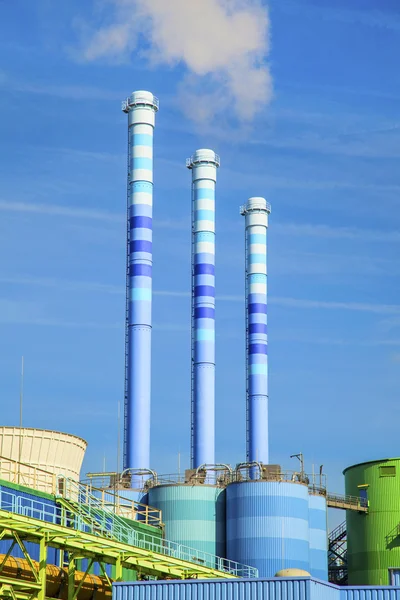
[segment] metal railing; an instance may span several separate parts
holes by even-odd
[[[357,496],[337,494],[330,493],[326,493],[328,506],[335,508],[340,508],[348,510],[357,510],[361,512],[368,512],[368,500]]]
[[[128,498],[116,493],[113,489],[105,489],[101,486],[97,487],[92,485],[91,481],[88,483],[80,484],[82,498],[86,495],[96,496],[105,510],[112,510],[118,515],[130,519],[140,521],[145,524],[160,528],[162,524],[161,510]],[[59,482],[63,479],[55,474],[34,466],[4,457],[0,456],[0,479],[10,483],[24,486],[32,489],[50,494],[55,496],[60,494]]]
[[[153,526],[159,528],[163,527],[162,518],[162,514],[161,510],[151,506],[146,505],[137,501],[126,498],[119,494],[116,494],[110,491],[90,485],[80,484],[82,488],[86,490],[86,494],[82,494],[82,498],[92,496],[98,498],[101,506],[103,510],[111,511],[120,516],[132,520],[137,520],[144,524]]]
[[[0,479],[19,485],[23,485],[34,489],[52,494],[56,493],[57,478],[55,474],[27,463],[17,461],[6,457],[0,456]]]
[[[239,465],[239,469],[233,470],[226,465],[207,465],[203,468],[188,470],[182,473],[156,474],[149,476],[135,477],[138,489],[145,491],[150,488],[159,485],[174,485],[178,484],[197,485],[215,485],[219,487],[224,487],[234,482],[257,481],[269,481],[297,483],[307,485],[311,494],[326,495],[326,477],[313,475],[290,470],[284,471],[265,468],[259,463],[252,465]],[[116,472],[108,473],[98,473],[88,474],[84,483],[100,489],[117,490],[123,495],[123,480]]]
[[[238,577],[251,578],[258,578],[258,572],[256,568],[248,566],[173,542],[136,530],[128,525],[115,513],[102,510],[96,504],[96,498],[90,498],[91,504],[75,502],[81,493],[80,486],[73,481],[64,480],[65,487],[58,506],[20,496],[12,492],[0,490],[0,509],[43,521],[67,527],[97,536],[111,538],[127,545],[138,547],[150,552],[154,552],[199,565],[231,574]]]
[[[334,529],[330,532],[328,537],[330,543],[335,543],[333,542],[340,541],[346,534],[347,530],[346,521],[345,521],[340,524]]]
[[[255,211],[261,211],[259,210],[266,212],[271,213],[271,205],[269,202],[261,203],[257,203],[255,202],[250,205],[252,206],[245,205],[241,205],[240,208],[240,214],[243,216],[250,212]]]

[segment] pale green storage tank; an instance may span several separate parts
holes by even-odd
[[[162,513],[162,519],[165,525],[165,539],[217,556],[225,557],[225,490],[212,485],[199,485],[175,484],[173,485],[160,485],[149,489],[148,496],[148,504],[160,509]]]
[[[348,510],[346,514],[347,534],[348,585],[389,585],[389,575],[388,568],[400,566],[400,458],[393,458],[366,462],[349,467],[344,471],[346,495],[360,496],[368,501],[368,514]]]

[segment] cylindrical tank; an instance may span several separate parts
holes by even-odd
[[[310,558],[310,572],[312,577],[323,580],[328,580],[328,567],[327,548],[328,544],[327,529],[327,505],[325,496],[318,494],[309,494],[309,536]]]
[[[96,599],[101,600],[111,599],[111,589],[105,577],[100,577],[92,574],[88,574],[84,578],[84,572],[75,571],[75,591],[79,585],[81,587],[76,600],[91,600],[95,594]],[[46,597],[56,598],[65,600],[69,597],[68,588],[68,572],[66,568],[60,568],[54,565],[48,564],[46,567]],[[24,582],[36,582],[31,566],[26,559],[7,557],[3,554],[0,554],[0,564],[2,564],[2,576],[21,580]],[[39,563],[36,561],[32,561],[34,568],[39,572]]]
[[[148,494],[148,504],[162,510],[162,519],[165,525],[165,538],[200,551],[209,553],[216,556],[225,557],[225,489],[210,485],[189,485],[180,484],[176,485],[162,485],[151,488]]]
[[[300,483],[269,481],[246,481],[231,483],[226,489],[226,528],[227,558],[258,568],[260,577],[273,577],[280,569],[295,568],[309,571],[309,529],[308,486]]]
[[[0,478],[9,481],[49,493],[55,493],[56,476],[62,475],[79,481],[81,467],[87,445],[86,441],[81,438],[71,434],[55,431],[31,428],[5,427],[0,427]]]
[[[347,534],[348,585],[388,585],[389,581],[388,568],[400,565],[400,458],[393,458],[367,462],[348,467],[344,472],[346,494],[354,496],[361,496],[368,505],[368,513],[360,513],[356,511],[346,511]]]

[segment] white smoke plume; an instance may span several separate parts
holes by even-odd
[[[230,103],[239,120],[250,121],[272,98],[272,80],[266,59],[269,51],[269,18],[267,9],[260,0],[111,0],[115,11],[111,24],[96,31],[85,45],[83,52],[84,60],[91,61],[101,58],[121,59],[130,56],[136,61],[145,59],[150,66],[183,66],[186,72],[180,85],[180,97],[189,116],[200,121],[225,111]]]

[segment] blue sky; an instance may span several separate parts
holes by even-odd
[[[160,98],[155,141],[152,463],[158,472],[176,472],[180,451],[182,467],[187,465],[189,450],[190,341],[190,176],[184,161],[198,147],[210,147],[221,155],[217,195],[217,461],[236,463],[244,459],[245,380],[244,372],[244,225],[238,207],[253,195],[264,195],[272,204],[269,235],[270,460],[291,468],[290,454],[303,451],[307,466],[324,464],[333,491],[343,490],[341,469],[355,462],[398,454],[400,355],[399,251],[400,243],[400,73],[398,66],[400,39],[400,10],[396,0],[270,0],[270,42],[267,64],[274,88],[271,101],[267,87],[251,122],[243,122],[236,100],[254,105],[253,87],[235,96],[223,88],[204,89],[213,95],[185,103],[184,85],[192,86],[190,64],[177,60],[165,64],[159,57],[149,64],[148,44],[140,36],[118,56],[84,57],[90,35],[116,20],[114,2],[16,2],[0,4],[1,167],[0,188],[0,366],[2,423],[18,425],[19,376],[21,355],[25,357],[24,425],[58,429],[81,435],[90,442],[83,471],[96,470],[115,468],[118,402],[123,400],[123,375],[126,167],[126,120],[119,103],[134,89],[149,89]],[[224,112],[199,123],[198,107],[212,98]]]

